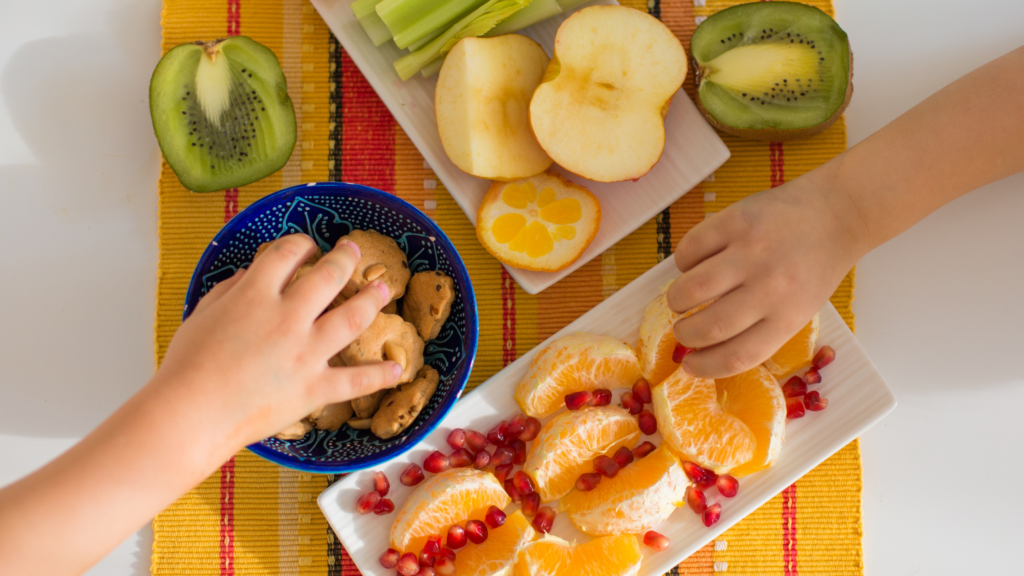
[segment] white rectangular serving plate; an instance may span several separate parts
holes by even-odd
[[[606,250],[651,219],[711,174],[729,158],[730,152],[687,95],[681,89],[674,98],[665,121],[666,141],[662,157],[652,170],[636,182],[596,183],[569,173],[554,165],[553,169],[569,179],[587,188],[598,197],[602,208],[602,221],[597,235],[578,260],[560,272],[533,272],[506,266],[509,272],[527,293],[536,294],[552,285]],[[478,208],[491,182],[463,172],[450,161],[441,144],[434,113],[434,96],[437,77],[425,78],[418,74],[406,82],[401,81],[392,64],[405,53],[390,42],[375,48],[348,7],[352,0],[310,0],[362,73],[470,220],[475,224]],[[559,26],[574,10],[533,25],[520,32],[538,42],[548,54],[552,54],[555,34]],[[596,0],[593,4],[617,4],[616,0]]]
[[[643,546],[645,557],[638,576],[661,576],[867,430],[897,406],[893,393],[831,303],[821,309],[818,345],[831,345],[836,351],[836,360],[822,371],[823,382],[813,387],[830,401],[826,411],[808,412],[804,418],[787,421],[786,438],[779,460],[771,468],[740,479],[739,495],[731,499],[720,498],[713,490],[708,499],[722,501],[722,519],[710,528],[704,526],[699,515],[684,507],[678,509],[663,523],[653,529],[671,538],[670,548],[659,553]],[[554,339],[577,331],[607,334],[635,345],[645,308],[663,286],[679,275],[670,257],[524,355],[457,402],[443,424],[415,448],[380,467],[392,482],[389,496],[399,508],[412,490],[397,480],[409,462],[421,463],[434,448],[449,452],[445,437],[452,428],[476,429],[483,432],[520,411],[512,398],[514,387],[525,374],[534,356]],[[317,502],[358,568],[365,575],[393,576],[393,572],[379,565],[379,555],[388,548],[392,516],[360,515],[354,510],[357,496],[372,489],[372,469],[352,473],[322,493]],[[573,528],[565,514],[557,515],[552,533],[568,540],[583,542],[592,538]]]

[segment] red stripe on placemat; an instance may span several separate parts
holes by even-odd
[[[361,573],[358,569],[345,549],[341,547],[340,562],[341,568],[340,572],[341,576],[361,576]]]
[[[779,186],[785,182],[783,142],[771,142],[769,146],[770,160],[770,175],[772,188]]]
[[[516,359],[516,322],[515,299],[515,286],[512,278],[506,268],[502,265],[501,270],[502,325],[502,340],[503,366],[507,366]]]
[[[395,148],[394,141],[396,124],[390,113],[348,55],[343,50],[342,57],[342,176],[345,181],[370,186],[393,194],[395,190]]]
[[[798,576],[797,547],[797,485],[794,483],[785,489],[782,493],[783,550],[784,576]]]
[[[238,203],[239,197],[239,192],[237,188],[224,190],[224,198],[225,202],[224,211],[224,222],[227,223],[234,216],[238,213],[239,209]]]
[[[235,459],[233,457],[220,467],[220,572],[221,576],[233,576],[235,572],[233,557],[234,535],[234,497],[233,493],[234,483]]]
[[[227,5],[227,36],[235,36],[240,34],[240,0],[228,0]]]

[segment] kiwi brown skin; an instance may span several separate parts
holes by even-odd
[[[804,128],[792,129],[778,129],[774,128],[754,129],[744,129],[732,127],[722,123],[708,111],[704,107],[699,96],[695,99],[698,107],[703,116],[712,126],[721,131],[745,139],[772,142],[783,142],[807,139],[823,132],[837,121],[850,103],[854,91],[853,80],[854,61],[852,47],[849,54],[850,61],[847,88],[844,100],[837,110],[825,121],[817,125]],[[694,69],[696,86],[700,86],[701,78],[700,69],[695,59],[692,61]]]

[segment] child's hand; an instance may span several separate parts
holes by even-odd
[[[674,258],[682,274],[670,287],[667,295],[670,309],[681,313],[714,298],[719,299],[700,312],[676,322],[674,329],[677,340],[686,347],[700,349],[687,355],[682,367],[695,376],[725,377],[747,370],[765,361],[805,324],[832,294],[837,285],[864,252],[856,233],[856,211],[842,194],[833,190],[825,179],[811,174],[782,186],[747,197],[694,227],[679,243]]]
[[[153,383],[162,393],[185,398],[205,418],[215,414],[218,421],[211,423],[235,449],[274,434],[302,418],[321,405],[352,399],[394,384],[402,370],[394,361],[355,367],[329,367],[327,361],[366,329],[390,297],[388,289],[380,280],[371,283],[339,307],[322,314],[349,279],[360,256],[358,246],[348,242],[341,243],[317,262],[313,270],[288,287],[295,270],[316,250],[311,239],[304,235],[289,235],[278,240],[246,270],[242,270],[210,291],[176,333]]]

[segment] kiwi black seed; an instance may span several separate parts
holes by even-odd
[[[180,45],[167,52],[155,69],[150,86],[150,107],[155,132],[164,157],[185,188],[197,192],[207,192],[243,186],[267,176],[283,167],[293,151],[296,140],[296,121],[293,105],[288,95],[286,81],[277,58],[271,50],[247,37],[236,37]],[[249,152],[237,151],[244,141]]]
[[[711,124],[725,132],[746,138],[773,141],[795,140],[819,133],[835,122],[848,104],[852,95],[852,54],[846,34],[833,19],[819,9],[799,3],[778,1],[742,4],[720,11],[700,24],[691,38],[691,48],[698,87],[698,106]],[[750,93],[772,97],[752,99]]]

